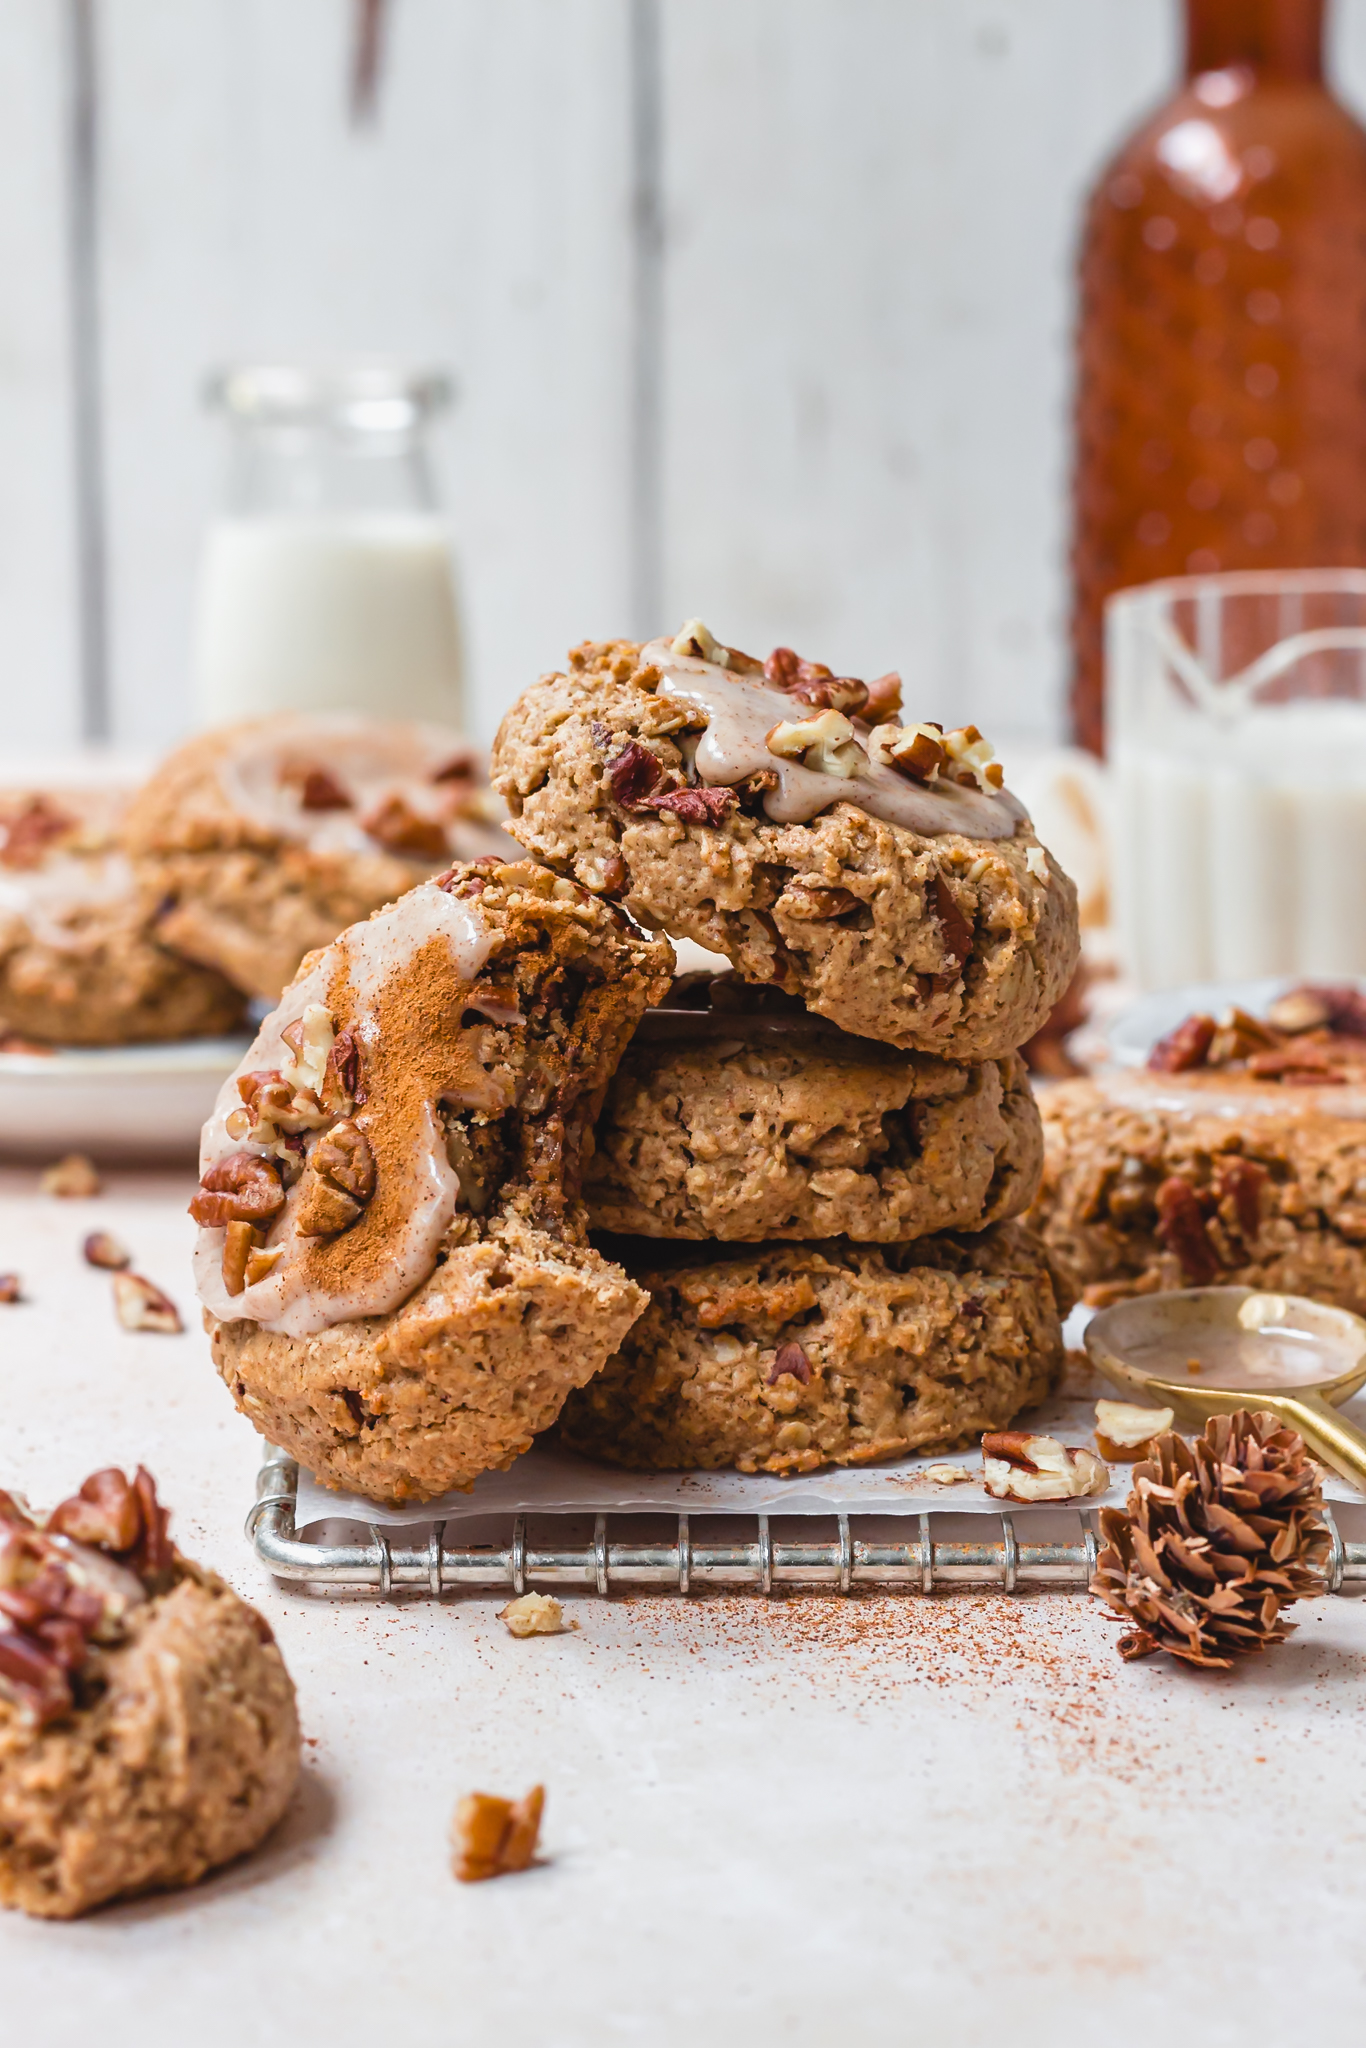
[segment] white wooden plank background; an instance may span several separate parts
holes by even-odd
[[[394,0],[379,125],[356,132],[345,118],[351,0],[95,0],[100,58],[103,362],[114,730],[126,744],[160,744],[188,723],[187,654],[196,554],[219,481],[219,447],[196,396],[208,368],[236,356],[381,352],[449,366],[462,394],[437,450],[460,553],[476,726],[486,738],[512,693],[575,638],[635,626],[641,549],[632,524],[634,349],[631,28],[642,6],[660,9],[662,215],[660,590],[665,619],[696,611],[741,643],[789,638],[853,670],[902,665],[922,706],[1040,735],[1055,729],[1063,687],[1065,428],[1071,251],[1081,194],[1104,152],[1161,89],[1175,62],[1175,0]],[[78,731],[64,218],[62,0],[9,0],[0,14],[0,681],[7,740],[60,742]],[[1366,87],[1366,0],[1339,0],[1336,69],[1345,89]]]

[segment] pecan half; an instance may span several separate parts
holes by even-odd
[[[301,1186],[294,1220],[297,1231],[303,1236],[331,1236],[353,1226],[374,1194],[376,1175],[374,1156],[367,1138],[355,1123],[345,1119],[317,1141],[309,1158]]]
[[[763,664],[763,673],[769,684],[777,689],[789,691],[798,683],[801,664],[795,650],[787,647],[778,647],[771,652]]]
[[[1219,1199],[1231,1201],[1237,1220],[1239,1232],[1249,1250],[1255,1246],[1261,1231],[1263,1196],[1269,1180],[1268,1170],[1258,1162],[1237,1156],[1221,1161],[1216,1169],[1216,1187]]]
[[[772,1387],[783,1375],[790,1375],[805,1385],[809,1384],[812,1376],[810,1361],[803,1347],[794,1340],[779,1346],[765,1384]]]
[[[606,775],[613,798],[623,809],[632,810],[656,789],[664,776],[664,770],[657,758],[649,749],[632,740],[606,764]]]
[[[727,786],[699,786],[676,789],[641,799],[637,807],[675,815],[684,821],[710,825],[719,824],[738,801],[735,791]]]
[[[982,1438],[983,1480],[985,1489],[992,1497],[1025,1501],[1076,1498],[1106,1491],[1110,1474],[1103,1461],[1088,1449],[1063,1446],[1057,1439],[1022,1431],[986,1432]]]
[[[381,800],[361,822],[362,831],[388,852],[401,856],[426,860],[440,860],[448,856],[450,850],[445,831],[439,822],[419,814],[400,793],[394,792]]]
[[[1193,1186],[1182,1176],[1170,1176],[1157,1190],[1157,1236],[1167,1250],[1175,1254],[1187,1283],[1198,1286],[1210,1285],[1217,1276],[1219,1264],[1207,1227],[1205,1216]]]
[[[52,1511],[46,1528],[80,1543],[118,1553],[131,1550],[140,1537],[143,1528],[141,1502],[121,1469],[109,1468],[90,1475],[75,1494]]]
[[[276,1216],[284,1205],[284,1194],[278,1169],[272,1162],[250,1153],[235,1153],[217,1162],[202,1175],[199,1193],[190,1201],[189,1212],[195,1221],[206,1227],[222,1227],[232,1222],[264,1223]]]
[[[902,711],[902,681],[898,672],[891,671],[871,681],[867,686],[868,695],[864,713],[867,722],[874,725],[895,718]]]
[[[1216,1030],[1214,1018],[1198,1013],[1190,1016],[1154,1045],[1148,1057],[1147,1065],[1150,1070],[1161,1072],[1181,1072],[1197,1069],[1205,1064]]]

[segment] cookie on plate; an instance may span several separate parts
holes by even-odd
[[[1063,1363],[1060,1315],[1071,1303],[1036,1237],[1012,1222],[978,1236],[942,1236],[875,1248],[836,1241],[746,1248],[709,1246],[705,1257],[642,1242],[613,1246],[652,1300],[603,1371],[566,1402],[559,1431],[569,1448],[635,1470],[736,1469],[789,1475],[952,1448],[1011,1421],[1054,1389]]]
[[[1149,1067],[1063,1083],[1044,1096],[1045,1173],[1032,1219],[1089,1304],[1101,1306],[1127,1295],[1195,1285],[1232,1284],[1310,1296],[1366,1314],[1366,1004],[1355,990],[1296,991],[1282,1014],[1320,1020],[1291,1031],[1235,1011],[1223,1022],[1195,1016],[1155,1049]],[[1324,1020],[1333,1001],[1347,1011],[1343,1030]]]
[[[676,983],[666,1004],[645,1014],[609,1089],[584,1183],[591,1223],[600,1230],[650,1237],[733,1241],[846,1236],[863,1243],[908,1240],[938,1231],[978,1229],[1021,1213],[1034,1198],[1042,1162],[1042,1128],[1020,1056],[959,1064],[849,1036],[781,992],[745,984],[734,975],[698,976]]]
[[[149,1474],[95,1473],[43,1522],[11,1495],[0,1493],[0,1903],[43,1917],[70,1918],[112,1900],[153,1889],[186,1885],[255,1847],[280,1819],[293,1793],[300,1766],[300,1737],[293,1686],[266,1622],[221,1580],[178,1555]]]
[[[1079,950],[1075,888],[1043,850],[977,732],[895,724],[888,679],[869,687],[778,650],[763,664],[718,644],[696,623],[673,641],[588,643],[571,653],[567,673],[547,675],[512,706],[494,743],[493,781],[510,806],[509,832],[538,857],[596,891],[621,898],[644,923],[726,955],[748,981],[777,984],[852,1034],[968,1061],[1011,1053],[1038,1029],[1071,980]]]
[[[589,1244],[579,1185],[581,1160],[606,1084],[642,1011],[667,990],[673,957],[667,943],[642,936],[623,911],[542,867],[486,860],[419,886],[309,959],[223,1092],[202,1140],[196,1277],[219,1371],[248,1418],[323,1481],[382,1501],[431,1498],[512,1462],[556,1416],[567,1392],[598,1370],[645,1304],[640,1288]]]
[[[179,953],[217,969],[250,996],[274,1001],[306,953],[329,942],[339,931],[458,859],[519,856],[496,822],[500,807],[482,781],[477,756],[469,744],[441,728],[346,715],[285,714],[200,734],[171,755],[132,802],[123,829],[124,842],[163,900],[157,930]]]
[[[120,798],[112,791],[79,790],[52,792],[16,790],[0,795],[0,1034],[69,1045],[124,1044],[216,1035],[237,1028],[245,1010],[243,995],[216,971],[183,958],[161,941],[156,922],[160,899],[153,879],[139,875],[116,843]]]

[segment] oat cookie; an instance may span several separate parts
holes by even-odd
[[[284,714],[198,735],[169,757],[132,803],[123,828],[124,843],[163,899],[158,932],[178,952],[217,969],[249,995],[273,1001],[308,951],[330,942],[339,931],[458,859],[518,855],[496,823],[501,807],[483,784],[477,756],[467,743],[442,728],[344,715]]]
[[[678,982],[665,1005],[646,1013],[608,1091],[584,1185],[592,1224],[600,1230],[651,1237],[732,1241],[845,1236],[860,1242],[904,1241],[943,1230],[981,1228],[1024,1211],[1036,1191],[1043,1156],[1039,1114],[1020,1057],[960,1065],[853,1037],[807,1012],[795,998],[724,975]]]
[[[492,778],[512,812],[508,829],[532,853],[596,891],[623,898],[644,923],[725,954],[748,981],[778,984],[853,1034],[963,1060],[1002,1057],[1034,1034],[1072,978],[1078,946],[1075,888],[1040,846],[1019,804],[993,779],[990,751],[972,729],[936,737],[937,728],[891,724],[884,689],[836,677],[780,648],[762,666],[692,627],[675,641],[587,643],[571,654],[567,673],[547,675],[512,706],[495,743]]]
[[[1003,1428],[1053,1390],[1064,1362],[1059,1313],[1071,1304],[1036,1237],[1012,1222],[978,1236],[940,1236],[901,1246],[859,1247],[840,1240],[741,1249],[712,1246],[704,1259],[638,1241],[619,1252],[652,1301],[601,1374],[567,1401],[559,1429],[570,1448],[628,1469],[737,1469],[797,1475],[830,1464],[863,1464],[965,1444],[985,1430]]]
[[[113,791],[13,791],[0,794],[0,1034],[73,1045],[117,1044],[213,1035],[238,1027],[245,1008],[243,997],[219,973],[183,958],[162,942],[155,924],[161,900],[153,879],[138,875],[116,841],[120,800]]]
[[[265,1621],[218,1578],[182,1558],[170,1543],[151,1477],[140,1469],[132,1483],[112,1468],[94,1475],[42,1523],[13,1496],[0,1493],[0,1903],[43,1917],[70,1918],[114,1899],[186,1884],[255,1847],[282,1816],[298,1778],[301,1743],[293,1687]]]
[[[1059,1084],[1042,1101],[1046,1162],[1041,1190],[1031,1218],[1057,1260],[1090,1304],[1100,1306],[1126,1295],[1192,1285],[1233,1284],[1311,1296],[1366,1314],[1366,1087],[1281,1084],[1247,1077],[1214,1085],[1204,1076],[1129,1073]]]
[[[673,959],[666,942],[645,938],[620,909],[540,867],[487,860],[419,886],[309,959],[224,1091],[203,1139],[196,1277],[219,1369],[243,1413],[325,1482],[381,1500],[427,1499],[510,1463],[556,1416],[567,1392],[597,1370],[645,1304],[640,1289],[589,1244],[579,1186],[581,1157],[608,1080],[643,1009],[667,989]]]

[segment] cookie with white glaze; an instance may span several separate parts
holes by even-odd
[[[1040,845],[1021,807],[994,778],[987,748],[966,728],[951,759],[929,728],[891,726],[878,695],[779,649],[762,665],[692,628],[677,641],[587,643],[572,652],[568,667],[526,690],[503,721],[492,755],[493,780],[511,811],[508,829],[531,853],[597,892],[621,898],[644,923],[726,955],[746,980],[777,984],[852,1034],[957,1059],[992,1059],[1015,1049],[1038,1029],[1071,980],[1079,948],[1075,888]]]
[[[25,790],[0,792],[0,1032],[50,1043],[88,1045],[165,1041],[225,1033],[239,1026],[245,1006],[241,993],[216,971],[185,958],[165,943],[156,923],[162,902],[153,877],[139,874],[117,843],[120,795],[112,790]]]
[[[645,937],[619,908],[533,863],[486,860],[419,886],[309,959],[221,1095],[202,1142],[195,1273],[218,1368],[244,1414],[324,1482],[380,1500],[428,1499],[511,1462],[556,1416],[567,1393],[597,1371],[645,1304],[641,1290],[588,1243],[580,1165],[606,1085],[641,1013],[667,989],[673,958],[666,942]]]
[[[338,932],[451,863],[492,854],[516,860],[517,852],[498,826],[501,807],[484,783],[479,758],[469,744],[444,728],[355,716],[290,713],[202,733],[169,756],[132,803],[122,829],[123,842],[160,899],[158,933],[176,952],[216,969],[250,996],[274,1001],[306,953],[330,942]]]
[[[283,1816],[297,1782],[302,1748],[293,1686],[267,1623],[222,1581],[176,1552],[150,1475],[109,1469],[92,1475],[74,1496],[41,1520],[12,1495],[0,1493],[0,1904],[46,1918],[71,1918],[115,1899],[186,1884],[253,1849]]]

